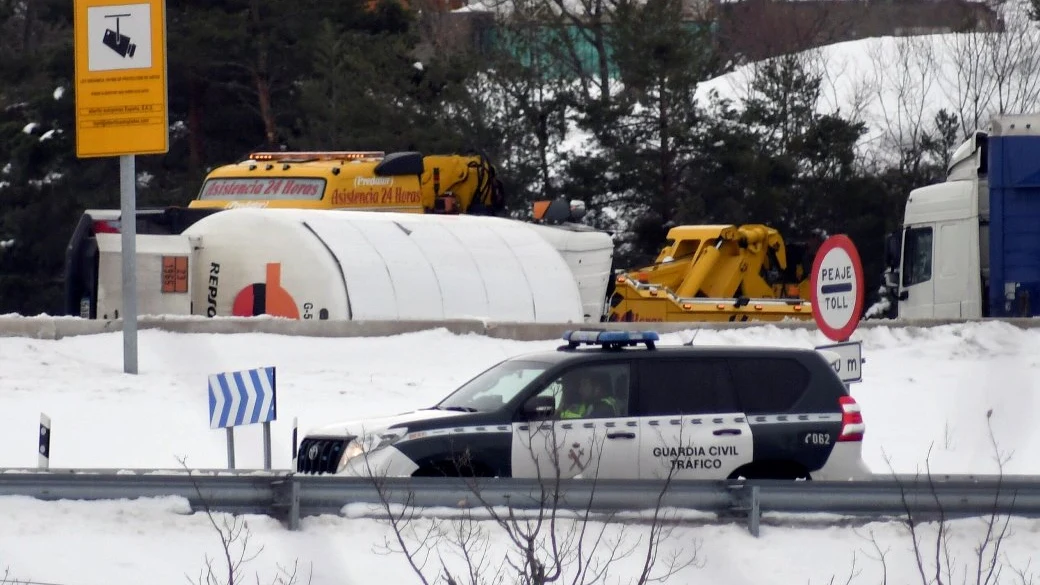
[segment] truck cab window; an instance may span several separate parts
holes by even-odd
[[[903,260],[902,285],[905,287],[926,282],[932,278],[932,249],[933,231],[931,227],[915,228],[907,230],[904,243]]]

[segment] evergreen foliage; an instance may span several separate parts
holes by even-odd
[[[897,227],[908,189],[942,178],[943,166],[957,140],[958,120],[943,112],[932,130],[892,168],[865,170],[853,149],[866,127],[841,117],[816,113],[822,79],[795,54],[762,63],[751,95],[744,103],[694,99],[698,84],[726,71],[708,17],[688,13],[689,3],[678,0],[512,0],[469,50],[446,50],[429,22],[437,16],[433,6],[407,6],[394,0],[330,2],[319,0],[181,0],[168,3],[169,154],[137,157],[139,207],[188,204],[208,170],[262,148],[402,150],[443,153],[481,150],[497,165],[513,216],[525,216],[534,200],[562,196],[587,202],[591,224],[613,231],[619,245],[618,267],[650,262],[671,226],[686,223],[765,223],[777,227],[789,241],[810,237],[818,230],[851,234],[864,258],[869,290],[877,289],[884,233]],[[61,311],[65,247],[82,211],[88,208],[118,208],[118,160],[75,158],[72,4],[66,0],[0,1],[0,224],[0,260],[0,313],[56,313]],[[588,148],[563,152],[564,139],[577,129],[589,135]]]

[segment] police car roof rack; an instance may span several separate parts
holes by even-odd
[[[587,330],[567,330],[562,337],[568,343],[559,347],[558,351],[572,350],[577,348],[581,345],[599,345],[604,349],[620,349],[627,346],[636,346],[642,344],[646,345],[647,349],[655,349],[659,336],[655,331],[613,331],[591,329]]]

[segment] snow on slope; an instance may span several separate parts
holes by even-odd
[[[493,362],[517,353],[556,347],[558,341],[520,342],[432,331],[380,338],[297,338],[263,334],[193,335],[140,331],[140,373],[136,376],[123,374],[120,333],[52,340],[0,338],[0,445],[0,467],[35,466],[36,425],[41,410],[53,418],[52,467],[177,467],[176,456],[186,456],[192,467],[225,467],[224,433],[207,428],[206,377],[208,373],[266,365],[278,366],[279,418],[273,426],[275,468],[288,467],[291,417],[299,415],[302,429],[334,420],[391,413],[429,404]],[[1040,434],[1033,423],[1040,396],[1040,332],[993,323],[927,328],[863,328],[853,337],[864,342],[864,382],[852,387],[867,422],[865,457],[875,472],[887,472],[886,454],[897,471],[912,472],[922,466],[930,446],[934,471],[992,474],[995,470],[985,424],[988,409],[1001,449],[1015,452],[1006,470],[1012,473],[1040,473]],[[0,576],[8,566],[16,578],[69,585],[182,583],[219,552],[219,538],[202,514],[190,514],[184,502],[174,499],[140,502],[40,502],[19,498],[0,498]],[[682,526],[668,545],[686,547],[699,541],[704,566],[675,576],[671,583],[825,583],[833,576],[844,581],[855,557],[860,574],[852,583],[880,583],[883,565],[866,557],[874,554],[871,532],[888,552],[888,577],[902,583],[917,579],[909,538],[897,524],[881,522],[862,527],[764,527],[762,538],[754,540],[741,525]],[[254,545],[265,549],[245,572],[258,571],[264,584],[277,577],[276,567],[299,559],[305,577],[313,562],[313,584],[369,583],[377,570],[383,583],[412,580],[403,558],[374,552],[391,534],[380,520],[346,516],[305,519],[302,532],[291,533],[266,517],[248,517]],[[784,330],[768,327],[723,331],[699,330],[694,343],[813,347],[827,341],[812,330]],[[1010,563],[1022,568],[1038,544],[1039,521],[1015,520],[1013,537],[1002,549]],[[984,527],[978,519],[955,522],[952,547],[959,566],[970,563]],[[238,466],[261,467],[260,428],[236,430]],[[489,523],[492,554],[500,557],[508,548],[501,533]],[[638,560],[625,559],[613,576],[628,578],[636,572]],[[631,537],[646,536],[641,527],[629,527]],[[666,335],[663,342],[680,343],[681,335]]]
[[[820,113],[837,113],[846,118],[866,123],[867,132],[860,142],[861,153],[869,160],[889,161],[901,146],[920,143],[923,133],[934,130],[934,117],[942,108],[958,116],[960,127],[957,142],[976,129],[984,128],[994,113],[1032,113],[1040,96],[1040,53],[1034,49],[1040,42],[1040,29],[1025,17],[1024,8],[1028,3],[1012,0],[994,9],[1006,20],[1006,31],[1002,33],[979,32],[902,37],[884,37],[837,43],[801,53],[801,59],[808,69],[822,76],[821,96],[817,108]],[[761,64],[750,63],[730,73],[700,84],[696,96],[706,104],[712,91],[739,104],[751,94],[750,86]]]

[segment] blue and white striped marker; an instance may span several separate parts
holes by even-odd
[[[215,429],[269,422],[276,419],[276,387],[274,366],[209,375],[209,411],[211,428]]]
[[[264,455],[264,469],[271,470],[271,449],[270,422],[276,419],[276,380],[274,367],[264,367],[248,370],[222,373],[210,375],[208,386],[210,426],[214,429],[225,428],[227,436],[228,468],[235,469],[234,427],[244,425],[261,423],[263,427]]]

